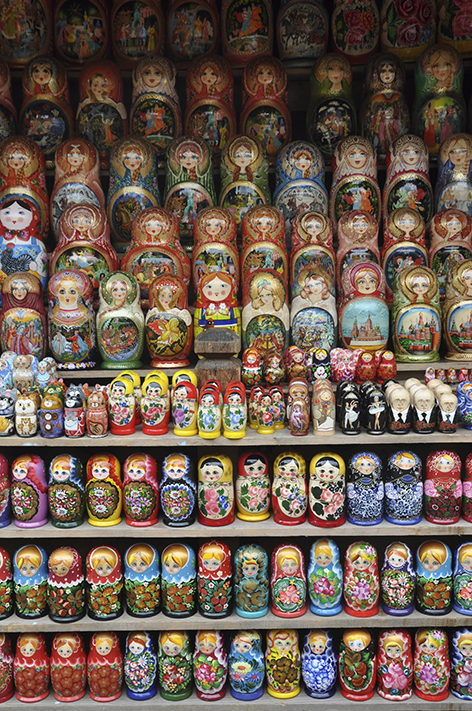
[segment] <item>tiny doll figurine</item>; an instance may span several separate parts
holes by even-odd
[[[271,496],[275,522],[284,525],[297,525],[303,523],[306,518],[307,499],[306,464],[302,456],[293,452],[285,452],[278,455],[273,464],[273,479]]]
[[[15,412],[18,395],[16,388],[11,389],[3,383],[0,386],[0,436],[8,436],[15,433]],[[20,427],[20,437],[21,435],[21,425]]]
[[[120,650],[119,639],[117,634],[113,632],[94,633],[90,641],[89,653],[87,659],[87,676],[90,698],[95,701],[110,702],[120,697],[123,675],[123,656]]]
[[[16,645],[16,652],[13,664],[14,681],[16,689],[16,698],[23,702],[37,702],[46,698],[49,694],[50,663],[46,648],[45,635],[28,633],[19,635]]]
[[[81,635],[72,633],[57,633],[53,639],[50,659],[51,671],[51,681],[55,699],[62,702],[72,702],[81,699],[85,694],[87,670],[87,658],[84,648],[84,644]]]
[[[270,385],[276,385],[282,382],[285,377],[285,370],[283,353],[274,349],[266,352],[263,365],[263,377],[266,383]]]
[[[221,390],[218,382],[218,388],[215,388],[212,381],[207,381],[202,386],[200,390],[199,403],[197,417],[199,436],[204,439],[214,439],[220,436],[221,432],[221,423],[222,417],[220,399]]]
[[[87,461],[86,500],[86,505],[89,523],[95,526],[104,527],[118,524],[121,520],[122,500],[122,486],[119,460],[113,455],[104,453],[94,455]]]
[[[171,544],[164,549],[161,554],[162,566],[161,578],[162,590],[162,611],[165,616],[176,618],[189,617],[196,613],[197,609],[196,593],[197,589],[196,574],[196,559],[194,551],[189,546],[182,544]]]
[[[227,455],[219,454],[211,456],[203,456],[198,463],[198,522],[208,526],[223,526],[228,525],[234,521],[234,491],[232,462]]]
[[[271,583],[272,604],[271,612],[277,616],[290,618],[302,616],[306,611],[306,580],[304,558],[302,551],[298,546],[282,544],[274,549],[271,562],[272,566]]]
[[[197,598],[199,611],[202,616],[210,618],[220,618],[229,616],[232,611],[232,596],[231,552],[226,544],[214,540],[203,544],[199,549],[197,557],[198,561],[197,580]]]
[[[266,667],[267,691],[272,697],[285,699],[292,698],[298,695],[300,691],[301,661],[298,632],[290,629],[275,629],[267,632],[267,638],[265,658]]]
[[[380,524],[383,518],[384,498],[384,489],[382,465],[381,459],[373,452],[360,452],[350,457],[347,472],[347,485],[346,490],[347,498],[347,520],[351,523],[366,526]]]
[[[454,631],[452,638],[452,657],[450,689],[451,693],[455,696],[466,701],[471,700],[470,679],[470,674],[472,670],[471,660],[472,652],[472,633],[470,629],[465,628]]]
[[[54,622],[67,622],[79,620],[85,615],[85,580],[82,568],[82,558],[76,549],[68,547],[62,547],[54,550],[49,556],[48,563],[49,568],[47,597],[49,616]]]
[[[64,433],[66,437],[74,438],[81,437],[85,434],[85,403],[86,397],[84,389],[80,384],[72,384],[68,386],[65,396],[64,409]]]
[[[243,520],[254,521],[261,521],[269,518],[270,492],[270,482],[267,457],[259,452],[241,453],[238,462],[238,471],[235,486],[235,490],[237,509],[237,517]]]
[[[181,367],[189,364],[188,356],[191,350],[192,342],[193,324],[192,317],[188,309],[187,287],[182,279],[175,275],[166,274],[157,277],[151,283],[149,289],[149,302],[150,308],[146,316],[145,329],[147,347],[152,357],[151,366],[161,368]],[[142,285],[140,294],[143,295]],[[153,253],[149,253],[151,257]]]
[[[314,614],[324,616],[333,616],[342,611],[343,572],[340,557],[339,549],[336,543],[330,539],[318,539],[312,545],[310,551],[310,560],[308,570],[308,588],[310,599],[310,609]]]
[[[180,435],[193,436],[198,433],[197,421],[198,399],[198,393],[196,385],[192,382],[185,380],[174,384],[174,377],[173,379],[172,402],[172,415],[174,422],[174,434]]]
[[[416,604],[417,609],[427,615],[444,615],[450,612],[452,608],[452,596],[453,584],[451,551],[447,545],[439,541],[429,540],[421,545],[417,551],[417,562],[416,571],[417,575]]]
[[[408,390],[400,386],[392,387],[387,398],[388,402],[387,423],[387,427],[388,431],[395,435],[400,434],[406,434],[410,431],[412,424],[411,419],[412,419],[411,396]]]
[[[377,178],[377,155],[370,141],[362,137],[353,135],[346,138],[336,145],[333,154],[333,181],[330,194],[330,217],[336,224],[344,214],[354,210],[362,210],[372,215],[378,220],[381,213],[381,195]]]
[[[359,629],[345,631],[340,641],[338,662],[339,666],[339,677],[341,688],[341,694],[348,699],[356,701],[364,701],[369,699],[373,696],[376,679],[377,663],[374,642],[371,635],[367,630]]]
[[[216,701],[223,698],[227,692],[225,686],[228,670],[227,654],[224,648],[224,641],[222,633],[213,630],[197,631],[195,638],[195,650],[193,656],[193,674],[197,697],[205,701]]]
[[[221,11],[221,18],[222,54],[236,66],[243,66],[253,58],[272,54],[273,48],[274,17],[271,4],[263,0],[258,0],[250,6],[242,15],[239,11],[239,5],[231,0],[223,0]]]
[[[234,594],[236,615],[246,618],[257,618],[264,617],[269,609],[269,594],[268,557],[266,552],[259,544],[247,544],[238,548],[234,555]]]
[[[124,678],[128,697],[137,701],[149,699],[155,696],[157,692],[157,656],[154,650],[153,640],[151,634],[147,632],[136,631],[128,633],[126,640],[126,652],[124,658]]]
[[[345,560],[344,595],[346,603],[345,610],[348,614],[357,617],[370,617],[378,614],[379,584],[378,563],[377,550],[368,542],[355,542],[346,549]]]
[[[142,453],[138,453],[128,456],[123,466],[123,507],[128,525],[141,527],[155,525],[158,519],[159,487],[157,477],[157,464],[154,458],[148,454]]]
[[[462,463],[460,458],[455,452],[448,450],[436,450],[428,455],[426,462],[426,478],[424,484],[424,508],[426,520],[436,524],[451,524],[458,523],[460,519],[462,491],[461,472]]]
[[[163,523],[170,527],[185,527],[191,525],[195,519],[195,509],[197,494],[197,489],[191,461],[187,455],[180,453],[171,453],[164,458],[162,465],[162,475],[160,489],[160,504],[163,515]]]
[[[411,697],[413,681],[413,662],[411,636],[406,630],[389,630],[381,633],[378,639],[377,674],[378,683],[377,690],[381,697],[393,701],[402,701]]]
[[[426,387],[420,387],[414,392],[413,399],[413,427],[416,432],[423,434],[428,434],[433,433],[436,427],[437,411],[437,406],[435,396],[433,391]]]
[[[98,438],[107,436],[108,426],[108,405],[106,392],[101,388],[96,386],[87,397],[86,401],[87,405],[86,410],[86,423],[87,435],[92,438]]]
[[[261,382],[262,378],[262,359],[261,354],[255,346],[244,350],[242,356],[242,370],[241,379],[248,389]]]
[[[260,698],[263,694],[263,685],[265,673],[264,656],[262,649],[262,640],[259,632],[252,630],[243,630],[233,634],[231,638],[231,645],[228,660],[228,672],[230,684],[230,693],[234,698],[244,701],[250,701]]]
[[[472,579],[472,547],[470,543],[464,543],[458,547],[455,552],[455,556],[453,580],[454,598],[453,605],[453,609],[462,614],[468,615],[472,615],[472,602],[469,598],[469,586]]]
[[[427,225],[434,213],[433,192],[429,174],[429,155],[428,148],[421,138],[411,133],[398,137],[390,146],[386,158],[387,167],[386,180],[383,192],[383,209],[384,217],[388,217],[395,209],[406,208],[417,210]]]
[[[2,633],[0,635],[0,672],[1,676],[0,693],[0,704],[12,698],[14,692],[13,679],[13,666],[14,656],[12,652],[10,637]]]
[[[389,457],[387,461],[385,483],[385,517],[387,521],[399,525],[410,525],[420,523],[422,519],[423,497],[422,465],[421,460],[416,454],[410,451],[403,450],[395,453]]]
[[[312,630],[305,635],[304,646],[302,652],[302,676],[305,686],[305,691],[308,696],[318,699],[330,698],[334,695],[337,676],[337,656],[333,649],[333,639],[331,633],[321,630]]]
[[[13,519],[16,526],[23,528],[32,528],[44,525],[47,521],[47,489],[44,462],[36,453],[30,455],[21,455],[13,461],[11,470],[12,476],[12,482],[10,494]]]
[[[83,466],[80,460],[69,454],[57,455],[51,462],[49,469],[49,481],[47,494],[48,498],[48,505],[52,524],[59,528],[72,528],[82,524],[85,506],[85,486]]]
[[[170,395],[168,379],[164,372],[160,371],[153,371],[146,376],[142,385],[141,392],[140,414],[142,422],[142,428],[143,434],[150,435],[167,434],[170,415]]]
[[[39,279],[33,273],[15,272],[4,279],[2,286],[2,308],[0,314],[1,321],[0,340],[2,351],[12,351],[18,354],[36,356],[40,361],[46,354],[46,315],[43,303],[42,287]]]
[[[361,430],[361,403],[359,393],[357,389],[343,393],[340,402],[340,412],[339,423],[343,433],[351,435],[359,434]],[[373,358],[372,354],[368,352],[364,352],[362,356]]]
[[[159,554],[151,545],[144,543],[139,543],[131,546],[124,555],[124,584],[127,609],[128,614],[134,617],[142,618],[156,615],[160,609],[160,577]]]
[[[180,701],[189,697],[192,692],[192,656],[189,633],[184,631],[173,631],[161,632],[158,638],[158,660],[160,693],[163,699],[171,701]]]
[[[240,439],[244,437],[246,433],[247,416],[246,389],[243,383],[239,381],[233,381],[228,384],[225,392],[222,416],[223,424],[223,432],[224,436],[230,439]]]
[[[457,431],[460,420],[460,415],[458,409],[458,399],[452,392],[443,394],[438,397],[437,424],[437,430],[444,433],[452,433]]]
[[[48,558],[46,552],[42,547],[34,545],[27,545],[17,550],[13,557],[13,574],[16,615],[24,619],[32,619],[43,617],[47,614],[47,589],[48,571],[47,562]]]
[[[120,435],[129,435],[135,433],[136,421],[136,401],[133,384],[131,380],[123,376],[118,376],[111,382],[108,397],[108,407],[110,427],[111,434]]]
[[[0,529],[8,526],[11,522],[12,517],[11,506],[11,485],[8,462],[6,458],[3,454],[0,454]]]
[[[271,394],[263,389],[262,391],[257,397],[257,399],[254,404],[254,414],[257,414],[257,433],[263,435],[271,435],[275,433],[275,425]],[[252,389],[257,393],[257,387]]]
[[[342,525],[345,520],[344,508],[345,496],[345,462],[339,455],[332,453],[322,453],[314,456],[310,463],[310,474],[308,487],[309,493],[309,502],[308,520],[312,525],[324,527],[336,527]]]
[[[399,616],[409,615],[414,609],[416,575],[413,565],[413,559],[411,551],[405,543],[399,542],[389,543],[385,551],[384,563],[381,572],[381,585],[382,607],[383,611],[390,615]]]
[[[123,579],[120,554],[112,547],[103,545],[93,548],[87,556],[86,563],[87,572],[86,576],[87,590],[88,616],[95,620],[113,620],[120,616],[123,611],[122,597]]]
[[[62,399],[57,393],[46,393],[41,401],[41,406],[39,412],[39,424],[41,437],[52,439],[64,436],[64,408]]]
[[[448,638],[447,633],[439,629],[422,629],[417,630],[415,637],[414,672],[415,693],[418,697],[427,701],[437,702],[447,699],[449,695],[450,667],[448,648]]]
[[[260,402],[261,398],[265,393],[265,388],[260,385],[255,385],[251,387],[249,395],[248,409],[249,421],[249,428],[252,429],[257,430],[259,426],[259,418]],[[275,425],[274,428],[275,431]]]

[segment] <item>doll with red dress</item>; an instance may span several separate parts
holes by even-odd
[[[17,700],[24,702],[38,702],[47,697],[49,693],[50,664],[46,649],[45,638],[43,634],[36,634],[26,633],[19,636],[17,640],[15,657],[13,664],[14,678]]]
[[[47,348],[47,328],[46,315],[43,302],[43,291],[40,281],[34,274],[20,272],[8,276],[2,283],[2,306],[0,314],[0,344],[3,351],[9,351],[21,355],[32,355],[41,360],[45,357]]]
[[[59,633],[54,636],[52,643],[52,648],[50,660],[51,670],[51,680],[55,699],[62,702],[71,702],[81,699],[85,694],[87,670],[87,658],[84,648],[84,644],[81,635],[72,633]]]
[[[121,689],[123,677],[123,656],[121,652],[118,635],[114,632],[101,632],[93,634],[90,642],[89,653],[87,659],[87,675],[90,697],[93,701],[108,702],[116,700],[121,696]]]
[[[14,692],[13,681],[13,666],[14,656],[12,652],[11,643],[9,636],[2,633],[0,635],[0,704],[8,700],[12,697]]]
[[[378,566],[378,558],[376,549],[369,542],[359,541],[351,544],[346,551],[345,558],[344,591],[345,603],[345,611],[350,615],[357,617],[368,617],[375,616],[379,610],[378,604],[380,589]]]

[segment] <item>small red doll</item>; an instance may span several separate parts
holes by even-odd
[[[232,609],[232,576],[231,551],[226,544],[216,541],[211,541],[202,545],[198,552],[198,565],[197,582],[198,606],[200,614],[209,618],[220,618],[230,616]]]
[[[82,637],[78,634],[66,634],[58,633],[53,639],[50,661],[51,667],[51,679],[54,695],[58,701],[71,702],[81,699],[85,693],[87,666],[87,660]]]
[[[85,615],[85,581],[82,566],[82,559],[78,551],[73,548],[64,546],[53,551],[49,557],[48,562],[49,573],[48,578],[48,599],[49,615],[52,620],[58,622],[67,622],[79,620]]]
[[[397,372],[397,366],[393,352],[389,350],[379,350],[381,351],[376,351],[374,356],[377,370],[376,377],[377,381],[381,383],[388,379],[395,379]]]
[[[272,555],[272,570],[271,581],[272,605],[271,610],[274,615],[286,618],[299,617],[307,611],[306,600],[306,584],[305,565],[303,553],[298,546],[282,544],[275,548]]]
[[[123,506],[126,517],[126,523],[131,526],[144,527],[156,524],[158,519],[159,486],[157,478],[157,463],[153,457],[144,453],[131,454],[125,461],[123,468]]]
[[[10,638],[4,634],[0,634],[0,703],[3,703],[12,697],[14,692],[13,685],[13,665],[14,657],[12,652]]]
[[[0,548],[0,620],[7,618],[13,614],[13,605],[14,601],[13,594],[13,585],[12,564],[10,556],[8,552],[4,548]]]
[[[436,524],[453,524],[460,521],[462,493],[461,470],[461,459],[457,453],[447,450],[436,450],[428,455],[426,462],[426,479],[424,483],[424,508],[426,520]]]
[[[90,641],[90,650],[87,659],[87,673],[90,697],[93,701],[110,702],[116,700],[121,696],[121,688],[123,676],[123,656],[120,650],[118,635],[113,632],[94,633]]]
[[[86,563],[87,572],[86,573],[87,593],[88,613],[91,618],[97,620],[110,620],[115,619],[121,615],[123,611],[122,595],[123,579],[120,553],[110,546],[101,545],[92,549],[87,556]]]
[[[380,588],[378,568],[378,558],[376,549],[369,543],[362,541],[351,544],[346,551],[345,558],[344,586],[345,610],[348,614],[357,617],[371,617],[378,613],[378,604]]]
[[[49,693],[49,687],[50,664],[45,645],[45,639],[43,634],[29,634],[21,634],[17,640],[16,651],[13,666],[16,695],[19,701],[28,702],[37,702],[47,697]]]
[[[393,701],[402,701],[410,698],[412,694],[413,672],[413,664],[411,636],[407,631],[395,629],[383,632],[378,639],[377,674],[378,672],[378,693],[382,698]]]

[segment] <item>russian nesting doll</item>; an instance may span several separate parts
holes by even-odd
[[[158,660],[160,693],[163,699],[173,701],[180,701],[189,697],[192,692],[192,656],[189,633],[184,631],[169,631],[159,633],[158,644]]]
[[[35,356],[40,360],[46,355],[46,315],[43,303],[42,287],[40,281],[33,273],[19,272],[6,277],[2,284],[2,308],[0,314],[1,321],[0,344],[3,351],[11,351],[18,354]]]
[[[205,701],[216,701],[223,698],[226,692],[225,684],[228,670],[227,654],[224,648],[224,638],[221,632],[210,630],[197,631],[195,638],[195,650],[193,656],[193,674],[197,697]]]
[[[249,275],[261,269],[267,269],[278,273],[282,277],[286,290],[288,286],[288,260],[285,245],[285,223],[282,213],[273,206],[252,206],[245,214],[242,221],[242,233],[241,276],[242,284],[245,284]],[[272,347],[281,350],[282,346],[275,342]]]
[[[455,696],[466,701],[471,699],[470,680],[470,675],[472,671],[471,657],[472,655],[472,633],[470,629],[464,629],[455,630],[452,636],[452,655],[450,692]]]
[[[123,467],[123,507],[126,517],[126,523],[131,526],[149,526],[157,524],[159,496],[159,487],[157,477],[157,463],[153,457],[144,453],[137,453],[129,456],[125,461]]]
[[[213,271],[217,265],[219,271],[225,271],[233,277],[239,286],[239,261],[236,241],[237,225],[233,211],[227,208],[216,207],[214,208],[205,208],[196,215],[194,227],[194,248],[192,254],[192,279],[195,291],[201,279],[208,271]]]
[[[417,609],[427,615],[444,615],[450,612],[452,608],[452,595],[453,585],[451,552],[448,546],[440,541],[428,540],[417,549],[417,562],[416,571],[417,575],[416,604]]]
[[[221,409],[220,400],[221,390],[218,382],[216,388],[213,381],[206,381],[202,386],[200,390],[197,420],[199,436],[204,439],[213,439],[218,438],[221,434]]]
[[[54,6],[54,47],[56,55],[68,65],[75,67],[81,66],[87,60],[93,58],[97,59],[107,54],[109,45],[108,16],[105,5],[99,0],[91,0],[86,6],[78,8],[72,5],[66,0],[62,0]]]
[[[0,702],[4,702],[8,700],[12,697],[14,692],[13,681],[13,666],[14,656],[12,652],[11,643],[10,639],[7,635],[2,633],[0,636],[0,673],[1,677],[0,690]]]
[[[219,28],[219,14],[213,0],[200,0],[194,7],[187,4],[186,0],[173,0],[168,10],[166,21],[166,42],[168,53],[174,60],[185,64],[197,57],[215,53],[218,51],[220,37]],[[193,18],[198,18],[198,22],[192,22]],[[185,37],[181,31],[185,28]]]
[[[10,555],[4,548],[0,548],[0,620],[6,619],[12,615],[14,610],[14,586],[12,570],[12,564]],[[1,683],[0,685],[0,700],[2,696]],[[0,660],[1,658],[1,641],[0,643]]]
[[[234,521],[234,498],[233,469],[231,460],[225,455],[220,454],[201,457],[198,463],[198,522],[208,526],[223,526],[228,525]]]
[[[459,522],[460,518],[462,493],[461,470],[462,465],[460,457],[454,452],[449,450],[436,450],[428,455],[426,462],[426,478],[424,484],[424,507],[426,520],[436,524],[451,524]]]
[[[285,617],[289,618],[302,616],[306,611],[306,580],[304,558],[302,551],[298,546],[282,544],[274,549],[271,562],[272,566],[271,585],[272,604],[271,609],[272,613],[279,617]]]
[[[434,43],[436,35],[436,24],[437,16],[435,3],[431,0],[427,0],[422,4],[415,0],[408,7],[397,5],[391,0],[383,0],[381,4],[380,22],[381,26],[381,51],[390,51],[404,61],[412,62],[417,60],[424,49]],[[405,18],[415,18],[415,31],[410,33],[411,26]]]
[[[380,25],[377,4],[372,1],[366,4],[361,3],[360,0],[351,3],[344,0],[335,0],[331,20],[331,36],[333,48],[348,60],[351,65],[363,64],[377,51],[379,40]]]
[[[446,292],[446,276],[449,270],[455,263],[472,259],[472,221],[469,215],[461,210],[453,208],[448,208],[436,213],[430,225],[431,235],[431,244],[429,252],[429,266],[435,273],[438,279],[441,301],[444,301]]]
[[[3,59],[0,59],[0,136],[1,140],[17,134],[17,112],[12,100],[11,91],[11,78],[9,66]]]
[[[462,509],[462,515],[465,521],[472,522],[472,456],[470,453],[466,458],[465,462],[463,486]]]
[[[308,589],[310,600],[310,611],[317,615],[324,616],[332,616],[342,612],[343,571],[340,559],[340,553],[337,545],[332,539],[318,539],[312,545],[310,551],[310,560],[308,568]]]
[[[23,455],[16,458],[12,464],[11,506],[15,525],[24,528],[32,528],[44,525],[47,521],[47,487],[44,462],[37,454]]]
[[[164,524],[171,527],[184,527],[192,524],[195,519],[195,510],[197,490],[191,460],[187,455],[179,453],[173,453],[166,456],[162,464],[162,475],[160,489],[160,504],[163,515]]]
[[[238,380],[229,382],[224,395],[224,402],[222,414],[223,428],[223,433],[226,438],[231,439],[241,439],[246,435],[247,415],[246,389],[243,383]]]
[[[290,629],[275,629],[267,632],[265,660],[267,685],[267,691],[270,696],[281,699],[293,698],[299,694],[300,690],[301,668],[301,657],[299,649],[299,639],[297,631]]]
[[[286,66],[295,67],[312,66],[313,61],[326,53],[329,34],[329,20],[324,4],[315,0],[310,0],[300,5],[294,0],[289,0],[281,4],[277,18],[276,27],[278,54]]]
[[[231,694],[234,698],[245,701],[255,700],[261,697],[263,693],[263,685],[265,673],[264,656],[262,650],[262,640],[259,632],[251,630],[246,630],[233,633],[228,661],[228,670]]]
[[[226,617],[231,614],[233,593],[232,587],[231,552],[226,544],[214,540],[203,544],[199,549],[197,558],[198,562],[197,577],[197,598],[199,611],[202,616],[210,618],[219,618]]]
[[[120,616],[123,611],[122,595],[123,579],[120,554],[117,550],[109,546],[102,545],[94,548],[87,554],[86,565],[87,571],[86,575],[87,591],[88,615],[95,620],[113,620]]]
[[[290,314],[287,302],[287,289],[285,280],[281,274],[272,269],[261,269],[247,275],[243,285],[242,335],[243,341],[243,348],[256,347],[264,354],[268,350],[274,348],[281,350],[288,347],[290,334]]]
[[[142,365],[140,360],[144,345],[144,315],[139,304],[139,286],[136,278],[132,275],[122,271],[116,271],[104,277],[100,284],[100,306],[96,317],[98,346],[103,360],[102,367],[111,369],[138,368]]]
[[[339,219],[337,227],[339,242],[336,258],[337,267],[336,272],[336,281],[339,298],[343,295],[342,277],[347,268],[355,261],[370,261],[380,265],[380,252],[378,244],[378,235],[379,227],[376,218],[366,210],[353,210],[346,213]]]
[[[188,298],[187,287],[183,280],[176,276],[166,274],[158,277],[152,281],[149,290],[149,302],[150,308],[146,316],[145,328],[147,347],[152,357],[151,366],[165,368],[185,366],[189,364],[188,356],[192,346],[192,317],[188,309]]]
[[[249,6],[241,5],[233,0],[225,0],[222,5],[221,14],[222,54],[236,66],[242,66],[255,57],[272,54],[273,42],[273,13],[271,4],[263,0],[259,0]]]
[[[123,656],[121,652],[118,635],[113,632],[95,632],[90,641],[89,653],[87,659],[87,676],[90,698],[95,701],[107,702],[112,701],[120,697],[123,677]]]
[[[333,649],[333,639],[331,633],[321,630],[312,630],[306,634],[304,641],[304,646],[302,652],[302,677],[304,682],[306,694],[313,698],[320,699],[329,698],[334,696],[337,677],[337,656]]]
[[[41,546],[31,545],[26,545],[16,551],[13,557],[13,575],[15,598],[15,607],[17,616],[24,619],[33,619],[43,617],[47,614],[47,591],[48,569],[47,563],[48,557],[45,550]]]
[[[225,272],[215,271],[206,273],[202,278],[199,283],[195,305],[194,320],[194,334],[195,338],[206,329],[213,327],[229,328],[239,335],[241,331],[241,317],[236,296],[236,285],[233,278]]]
[[[161,575],[162,593],[162,611],[165,616],[176,618],[190,617],[197,612],[196,558],[193,549],[189,546],[180,543],[167,546],[162,552],[162,571]]]
[[[117,0],[113,4],[110,18],[111,46],[118,65],[122,68],[131,68],[142,58],[162,54],[165,33],[164,26],[164,18],[160,2],[156,0],[143,0],[136,6],[129,6],[126,0]]]
[[[416,575],[413,565],[413,559],[411,551],[405,543],[399,542],[389,543],[385,551],[384,562],[381,572],[381,586],[382,608],[388,614],[396,616],[403,616],[411,614],[414,609]]]
[[[174,422],[174,434],[190,436],[197,435],[198,431],[197,423],[198,397],[198,393],[196,385],[192,382],[188,381],[182,381],[174,385],[172,392],[172,415]]]
[[[345,630],[340,642],[338,663],[339,667],[339,677],[341,688],[341,694],[348,699],[356,701],[364,701],[369,699],[373,696],[376,679],[377,663],[374,641],[369,631],[363,629]]]
[[[85,432],[85,406],[86,396],[85,391],[82,385],[73,383],[68,386],[65,396],[64,407],[64,433],[66,437],[75,438],[84,436]]]
[[[377,178],[377,155],[371,142],[363,137],[352,135],[344,139],[336,145],[333,154],[333,181],[330,196],[330,217],[336,224],[342,215],[353,210],[364,210],[379,220],[381,212],[381,196]]]
[[[382,698],[393,701],[402,701],[411,697],[413,681],[413,662],[411,636],[406,630],[388,630],[380,634],[378,640],[377,672],[378,680],[377,691]]]
[[[128,614],[134,617],[144,618],[156,615],[160,609],[160,576],[159,555],[155,548],[146,543],[139,543],[131,546],[124,555],[124,584],[127,609]]]
[[[273,466],[272,501],[275,522],[284,525],[296,525],[305,522],[307,503],[306,463],[301,455],[291,452],[286,452],[277,456]]]
[[[47,697],[49,693],[50,663],[46,648],[46,641],[44,635],[27,633],[18,636],[16,646],[16,652],[13,664],[14,679],[16,690],[16,698],[23,702],[38,702]]]
[[[0,458],[0,528],[3,528],[7,526],[11,523],[12,516],[11,505],[11,485],[8,462],[5,456],[1,453]]]
[[[265,616],[269,609],[269,582],[268,567],[269,561],[266,551],[259,544],[247,544],[238,548],[234,555],[234,594],[236,614],[241,617],[248,618],[257,618]]]
[[[118,524],[121,520],[122,500],[122,483],[120,473],[120,465],[118,459],[113,455],[105,453],[93,455],[87,462],[86,497],[86,505],[89,524],[104,527]]]
[[[380,524],[383,518],[384,500],[384,489],[382,461],[379,456],[371,452],[360,452],[351,456],[348,463],[346,492],[347,506],[347,520],[351,523],[367,526]]]
[[[80,460],[70,454],[64,454],[54,457],[49,466],[48,503],[52,524],[59,528],[71,528],[82,525],[85,506],[85,486],[83,466]]]
[[[97,385],[87,397],[86,422],[87,435],[92,438],[100,438],[107,436],[108,426],[108,408],[107,395],[104,389]]]
[[[136,631],[128,633],[126,640],[126,652],[124,658],[124,678],[128,697],[138,701],[152,698],[157,694],[157,656],[154,650],[154,646],[151,634],[147,632]]]
[[[472,302],[472,289],[469,285],[469,280],[472,273],[472,260],[467,259],[453,265],[447,272],[446,281],[446,297],[443,309],[443,332],[447,347],[446,359],[452,359],[469,360],[471,357],[468,345],[468,326]],[[458,397],[461,390],[458,390]]]
[[[418,211],[409,207],[402,207],[392,211],[384,221],[384,243],[382,253],[382,265],[385,271],[387,287],[387,294],[391,300],[395,280],[407,266],[427,266],[428,254],[425,244],[425,224]]]
[[[464,543],[457,548],[455,552],[453,578],[454,599],[453,604],[453,609],[462,614],[468,615],[472,615],[472,602],[469,597],[469,588],[472,578],[472,547],[470,543]]]
[[[386,156],[387,173],[383,194],[383,209],[384,217],[389,215],[393,211],[400,208],[411,208],[418,211],[426,224],[430,221],[434,210],[432,185],[429,176],[429,153],[425,142],[418,136],[411,134],[406,134],[396,139],[390,146]]]
[[[448,648],[448,638],[447,633],[439,629],[429,629],[424,628],[417,630],[415,637],[414,672],[415,695],[425,700],[437,702],[447,699],[449,695],[450,667]]]
[[[51,393],[46,393],[42,399],[39,414],[39,421],[41,437],[52,439],[64,436],[64,404],[59,394],[53,392]]]
[[[53,639],[50,659],[51,673],[51,681],[55,699],[62,702],[70,702],[82,699],[85,693],[87,670],[87,658],[84,648],[84,644],[81,635],[72,633],[57,633]]]
[[[238,463],[238,472],[235,485],[236,502],[238,511],[236,515],[241,519],[251,521],[260,521],[269,518],[270,490],[270,483],[267,458],[259,452],[241,453]]]
[[[353,542],[347,549],[345,555],[344,594],[346,604],[345,611],[350,615],[357,617],[371,617],[378,613],[379,585],[378,562],[377,551],[369,542]]]
[[[142,394],[140,412],[143,430],[143,434],[150,435],[167,434],[170,415],[170,395],[167,376],[161,371],[154,371],[147,375],[142,385]]]
[[[309,493],[309,507],[308,520],[312,525],[326,527],[336,527],[342,525],[345,520],[344,508],[345,498],[345,462],[339,455],[331,453],[322,453],[314,456],[310,463],[310,474],[308,487]]]
[[[54,550],[50,555],[48,561],[49,574],[48,579],[47,599],[50,618],[56,622],[69,622],[81,619],[85,614],[85,580],[82,568],[82,558],[76,549],[68,547],[61,547]]]

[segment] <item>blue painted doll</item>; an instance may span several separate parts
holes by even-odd
[[[384,501],[384,487],[382,475],[382,463],[379,457],[371,452],[360,452],[350,457],[347,472],[347,520],[351,523],[366,526],[375,525],[382,522]]]
[[[79,459],[69,454],[62,454],[54,457],[49,466],[48,505],[52,524],[59,528],[70,528],[80,526],[83,522],[85,503],[85,486],[83,466]]]
[[[333,650],[333,640],[330,633],[322,630],[311,630],[305,637],[302,653],[302,676],[305,686],[305,690],[307,695],[313,698],[328,698],[334,695],[337,677],[337,656]]]
[[[312,544],[310,551],[310,560],[308,570],[308,588],[310,600],[310,610],[317,615],[326,616],[336,615],[342,611],[343,570],[341,565],[339,549],[336,543],[330,539],[319,539]]]
[[[191,547],[180,543],[167,546],[162,552],[162,610],[165,615],[176,618],[189,617],[197,611],[196,587],[196,558],[195,553]]]
[[[466,700],[472,700],[472,630],[463,628],[455,631],[452,637],[452,646],[451,675],[450,690],[454,696]]]
[[[422,519],[423,497],[422,464],[421,459],[411,451],[401,450],[391,455],[387,460],[385,490],[385,517],[388,522],[400,525],[411,525],[420,523]]]
[[[154,647],[151,635],[146,632],[132,632],[127,635],[126,644],[126,651],[124,659],[124,677],[126,686],[127,696],[132,699],[137,700],[144,700],[149,699],[155,696],[157,692],[157,657]]]
[[[47,614],[47,603],[48,557],[46,552],[42,547],[34,545],[26,545],[16,551],[13,557],[13,575],[16,609],[17,616],[26,619],[40,618]]]
[[[452,588],[453,588],[451,551],[447,545],[437,540],[428,540],[417,549],[417,564],[416,571],[417,577],[416,600],[416,606],[419,611],[429,615],[444,615],[450,612],[452,608]]]
[[[455,560],[453,578],[454,598],[453,607],[456,611],[466,615],[472,615],[472,598],[471,594],[472,586],[472,542],[467,542],[458,547],[455,553]]]
[[[139,543],[131,546],[126,552],[124,558],[124,584],[128,615],[135,617],[148,617],[157,614],[160,609],[160,574],[159,555],[155,548],[146,543]]]
[[[264,548],[256,544],[248,544],[238,548],[234,555],[234,575],[233,580],[236,615],[246,618],[257,618],[265,616],[268,612],[269,594],[268,556]]]
[[[170,527],[183,527],[191,525],[195,519],[195,510],[197,489],[191,461],[187,455],[180,453],[172,453],[165,457],[162,464],[162,476],[160,488],[160,501],[164,524]]]
[[[414,609],[416,575],[413,565],[413,559],[411,551],[407,545],[401,542],[393,542],[385,549],[384,562],[381,572],[381,589],[382,609],[388,614],[398,616],[409,615]]]
[[[262,696],[265,673],[264,657],[262,649],[262,641],[259,632],[251,630],[237,631],[232,637],[228,663],[228,669],[231,695],[237,699],[248,701],[257,699]]]

